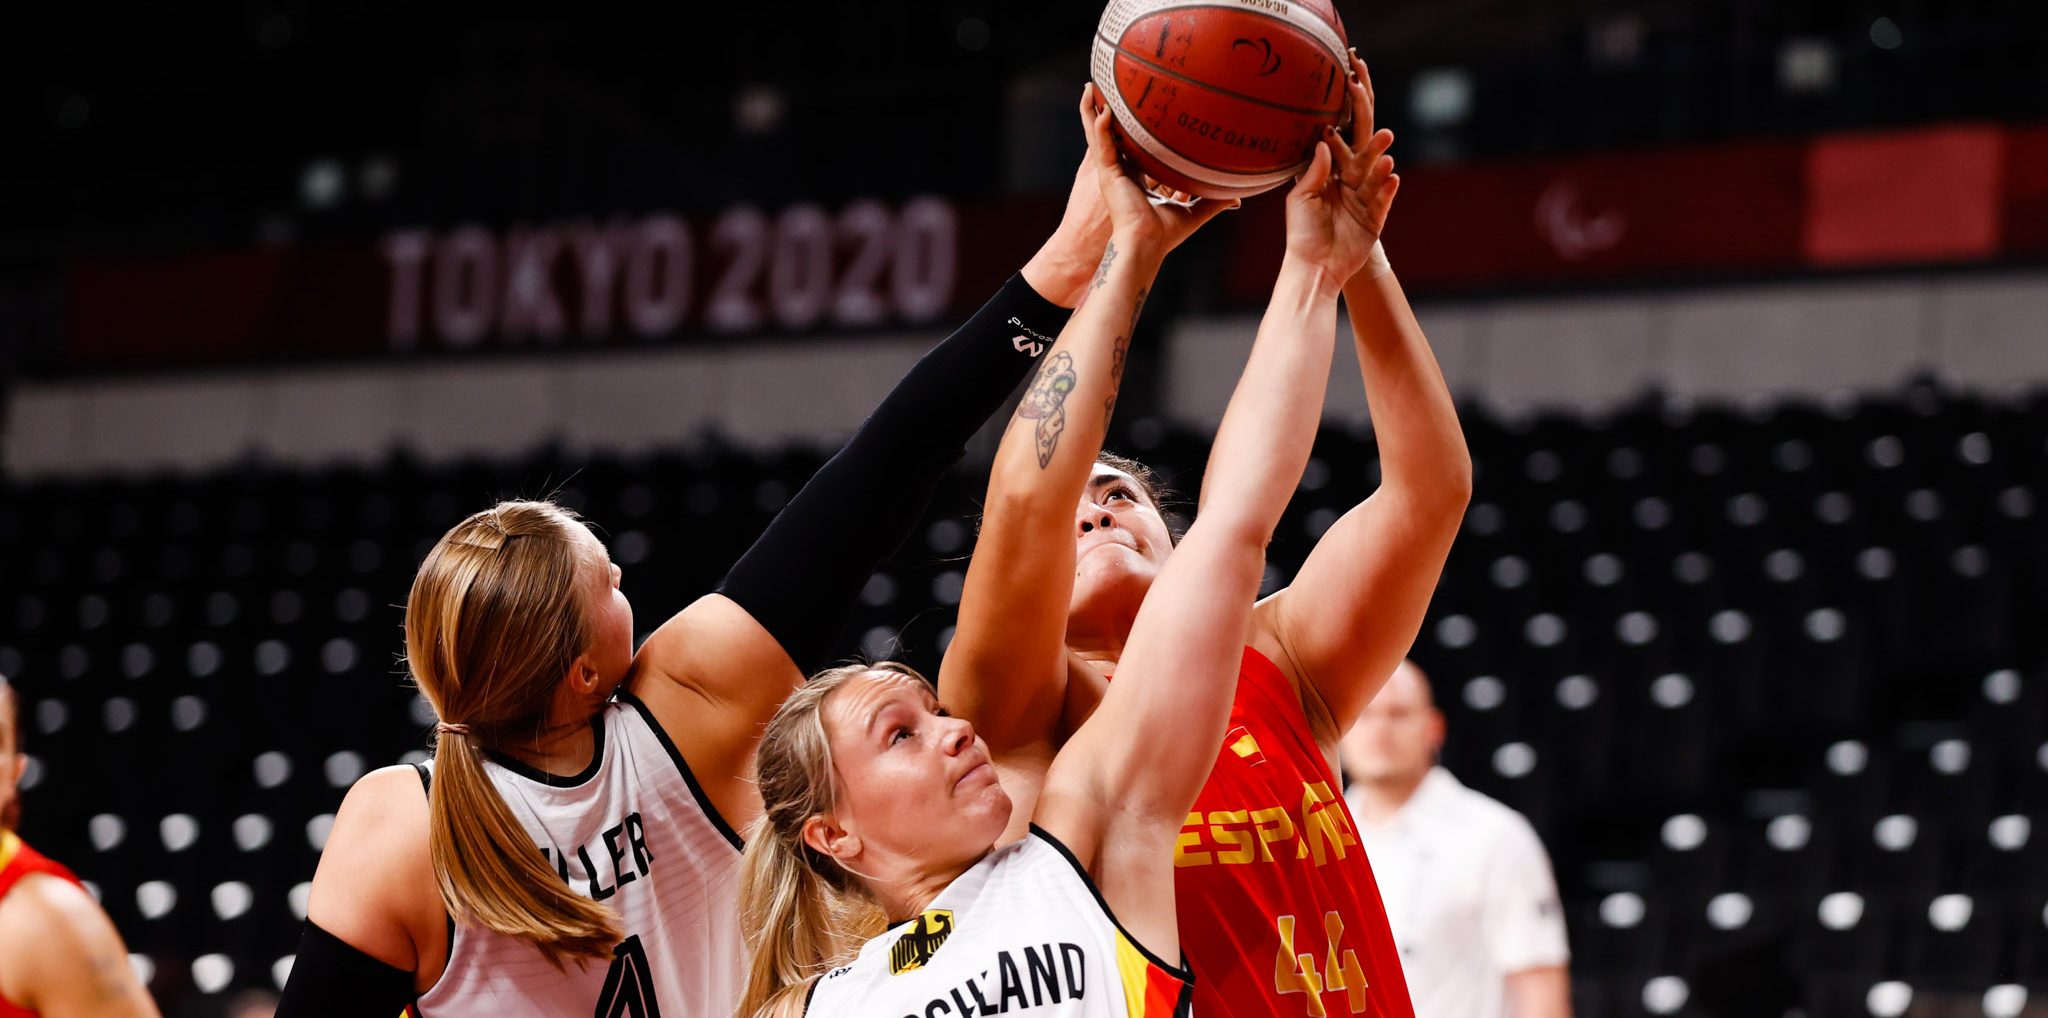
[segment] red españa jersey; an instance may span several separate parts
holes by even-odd
[[[1178,837],[1174,860],[1181,941],[1195,975],[1194,1012],[1206,1018],[1367,1015],[1376,1018],[1415,1018],[1399,958],[1371,869],[1338,784],[1314,739],[1296,687],[1269,659],[1247,646],[1227,732],[1215,765]]]
[[[32,874],[45,874],[77,884],[78,880],[68,869],[33,850],[11,831],[0,830],[0,900],[4,898],[21,880]],[[36,1018],[36,1013],[20,1007],[0,996],[0,1018]]]

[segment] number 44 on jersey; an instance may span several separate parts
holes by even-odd
[[[1309,1018],[1326,1018],[1326,1009],[1322,999],[1323,992],[1345,991],[1351,1014],[1366,1012],[1368,983],[1355,952],[1342,946],[1344,924],[1338,912],[1330,911],[1323,916],[1327,950],[1319,973],[1315,953],[1297,953],[1296,942],[1297,918],[1291,915],[1277,916],[1279,944],[1275,962],[1274,979],[1275,991],[1281,995],[1300,993],[1306,996],[1306,1012]]]

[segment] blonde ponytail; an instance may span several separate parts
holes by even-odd
[[[863,886],[835,862],[803,842],[803,827],[810,817],[834,808],[837,788],[822,712],[826,697],[850,679],[872,671],[892,671],[923,679],[908,666],[888,662],[831,669],[813,678],[784,702],[765,730],[757,755],[757,779],[765,809],[749,832],[741,869],[740,914],[743,936],[750,955],[747,983],[736,1018],[800,1018],[812,984],[834,965],[849,961],[860,945],[886,928],[885,916]]]
[[[408,666],[414,680],[442,720],[430,797],[429,850],[443,901],[455,922],[530,941],[556,966],[566,958],[609,957],[620,936],[612,910],[570,890],[511,812],[483,767],[485,749],[514,747],[540,729],[555,689],[587,645],[590,629],[578,578],[584,559],[575,515],[550,503],[515,501],[478,513],[451,529],[430,552],[415,579],[405,614]]]
[[[547,863],[530,836],[513,815],[483,769],[482,753],[459,736],[443,736],[434,750],[435,767],[430,799],[430,852],[442,898],[455,922],[532,942],[559,967],[564,957],[608,959],[620,938],[617,917],[610,909],[571,890]]]

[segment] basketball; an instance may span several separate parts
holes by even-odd
[[[1191,4],[1183,0],[1111,0],[1099,22],[1090,64],[1093,81],[1112,110],[1119,146],[1144,171],[1167,186],[1208,198],[1237,198],[1259,193],[1291,179],[1306,166],[1323,127],[1337,125],[1345,117],[1348,42],[1330,0],[1219,0]]]

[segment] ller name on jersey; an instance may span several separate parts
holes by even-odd
[[[1051,1004],[1084,999],[1086,991],[1087,951],[1080,945],[1066,942],[1023,947],[1020,952],[997,950],[994,966],[934,997],[919,1010],[908,1013],[903,1018],[973,1018],[977,1016],[1005,1014]],[[828,981],[850,972],[851,965],[834,970],[825,977]]]
[[[636,811],[585,845],[576,847],[575,856],[580,865],[578,874],[587,884],[587,892],[593,900],[602,901],[614,895],[625,885],[648,874],[653,856],[647,846],[644,825],[640,814]],[[543,846],[540,851],[557,869],[564,882],[573,886],[569,852],[555,853]],[[603,879],[591,853],[592,848],[599,848],[598,859],[609,859],[609,885]]]

